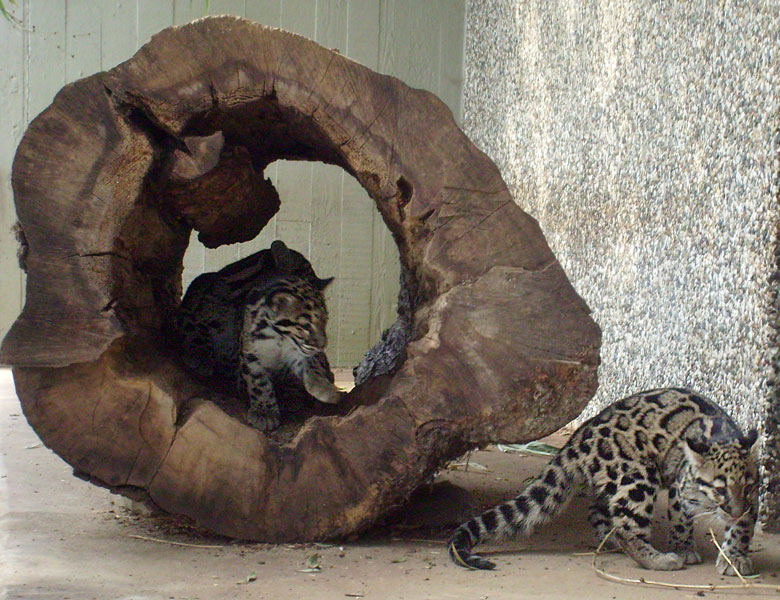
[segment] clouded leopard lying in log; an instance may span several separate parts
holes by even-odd
[[[274,384],[292,375],[302,383],[307,392],[322,402],[337,403],[343,394],[334,385],[334,378],[325,355],[327,310],[322,292],[332,279],[319,279],[304,256],[276,240],[269,250],[263,250],[213,273],[204,273],[191,283],[176,314],[175,327],[183,352],[182,359],[189,368],[204,377],[219,375],[235,382],[238,391],[246,391],[249,403],[247,420],[258,429],[271,430],[278,427],[280,415]]]
[[[589,520],[600,542],[612,531],[608,541],[613,541],[643,567],[656,570],[674,570],[702,562],[693,542],[693,521],[697,516],[709,515],[722,521],[726,528],[723,551],[742,575],[751,574],[753,569],[748,553],[757,513],[757,468],[753,448],[757,439],[756,429],[744,436],[731,418],[716,404],[688,390],[680,389],[662,389],[639,393],[616,402],[581,425],[537,478],[515,498],[488,510],[457,528],[448,544],[450,556],[457,565],[479,569],[492,569],[496,565],[470,552],[473,546],[489,538],[520,533],[530,534],[536,526],[550,519],[560,511],[580,483],[596,498],[590,509]],[[660,552],[649,542],[654,501],[660,488],[669,488],[670,552]],[[735,575],[734,569],[719,555],[716,567],[721,574]]]

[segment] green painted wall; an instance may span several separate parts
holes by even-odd
[[[21,309],[24,296],[24,279],[16,264],[16,244],[9,229],[16,220],[9,178],[13,155],[28,122],[49,104],[62,85],[125,61],[156,32],[173,24],[182,24],[209,14],[233,14],[301,34],[383,73],[393,74],[412,86],[431,90],[446,102],[460,122],[464,33],[464,0],[167,0],[17,0],[16,4],[5,3],[19,23],[0,22],[0,174],[0,335],[4,335]],[[282,161],[272,164],[266,172],[279,191],[283,207],[256,240],[208,251],[194,239],[185,258],[184,286],[202,271],[213,270],[280,239],[307,255],[321,276],[337,276],[327,295],[331,314],[329,356],[336,366],[353,366],[394,319],[399,270],[396,248],[373,203],[356,181],[336,166]]]

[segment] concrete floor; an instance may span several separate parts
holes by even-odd
[[[447,558],[444,542],[451,526],[478,508],[512,496],[525,478],[539,472],[546,458],[489,451],[473,453],[468,473],[461,466],[444,473],[438,480],[455,484],[439,486],[407,507],[395,521],[360,539],[335,545],[287,545],[241,544],[203,534],[164,518],[144,517],[128,511],[118,497],[73,477],[69,467],[41,444],[22,414],[8,370],[0,370],[0,598],[62,600],[228,600],[249,598],[288,599],[445,599],[592,598],[597,599],[726,597],[726,593],[641,588],[601,580],[591,568],[591,556],[579,554],[592,550],[592,538],[583,516],[583,502],[577,502],[552,525],[526,539],[486,548],[499,566],[494,572],[477,572],[456,568]],[[599,562],[607,571],[625,577],[642,577],[681,584],[734,584],[714,570],[715,548],[701,535],[705,564],[674,573],[655,573],[641,570],[620,553],[600,557]],[[753,555],[763,583],[780,584],[780,536],[757,535]],[[764,595],[778,597],[770,591],[761,590]]]

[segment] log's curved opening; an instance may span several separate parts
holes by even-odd
[[[280,198],[270,179],[265,178],[266,168],[276,160],[317,161],[341,167],[360,184],[382,213],[391,206],[372,183],[388,178],[386,173],[361,170],[368,160],[348,159],[339,143],[332,141],[311,116],[278,103],[274,93],[260,99],[229,108],[216,104],[205,111],[192,114],[179,134],[174,138],[139,107],[127,105],[118,107],[129,125],[145,136],[155,149],[155,160],[144,182],[142,191],[121,232],[124,248],[131,251],[133,268],[128,270],[126,261],[115,261],[115,274],[120,292],[113,305],[128,336],[127,348],[145,348],[150,338],[159,340],[160,351],[186,369],[177,358],[183,351],[173,334],[172,317],[184,292],[181,283],[183,260],[192,228],[199,232],[199,238],[208,248],[253,239],[278,211],[282,202],[293,200]],[[411,337],[412,319],[418,286],[402,247],[398,247],[402,274],[398,318],[355,369],[356,387],[339,405],[321,404],[299,388],[277,390],[283,416],[281,428],[268,436],[279,442],[288,442],[311,416],[345,416],[358,405],[369,404],[380,397],[381,385],[373,382],[378,377],[391,375],[403,364],[405,347]],[[241,392],[237,392],[232,379],[221,375],[201,379],[196,372],[188,373],[204,386],[193,399],[208,398],[228,414],[243,421],[247,404]],[[259,216],[253,224],[231,212],[237,194],[246,194],[246,202]],[[413,186],[402,176],[397,180],[398,204],[406,205],[414,195]],[[193,209],[192,195],[201,196],[211,212],[203,230],[199,228],[199,213]],[[186,398],[178,408],[180,426],[191,414]],[[385,220],[398,246],[404,236],[394,230],[393,219]],[[149,232],[168,231],[150,244]],[[148,298],[144,306],[135,305],[139,298]],[[137,294],[146,287],[149,294]]]

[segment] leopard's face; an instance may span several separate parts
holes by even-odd
[[[328,316],[323,294],[316,286],[305,280],[298,280],[290,283],[289,287],[274,294],[268,300],[268,305],[272,312],[273,327],[278,334],[293,341],[298,348],[303,354],[311,356],[323,350],[327,344],[327,338],[326,331]]]
[[[753,505],[757,484],[757,466],[755,458],[750,448],[745,448],[739,440],[721,444],[713,444],[694,464],[692,474],[698,497],[696,501],[705,510],[712,510],[726,521],[738,519]]]

